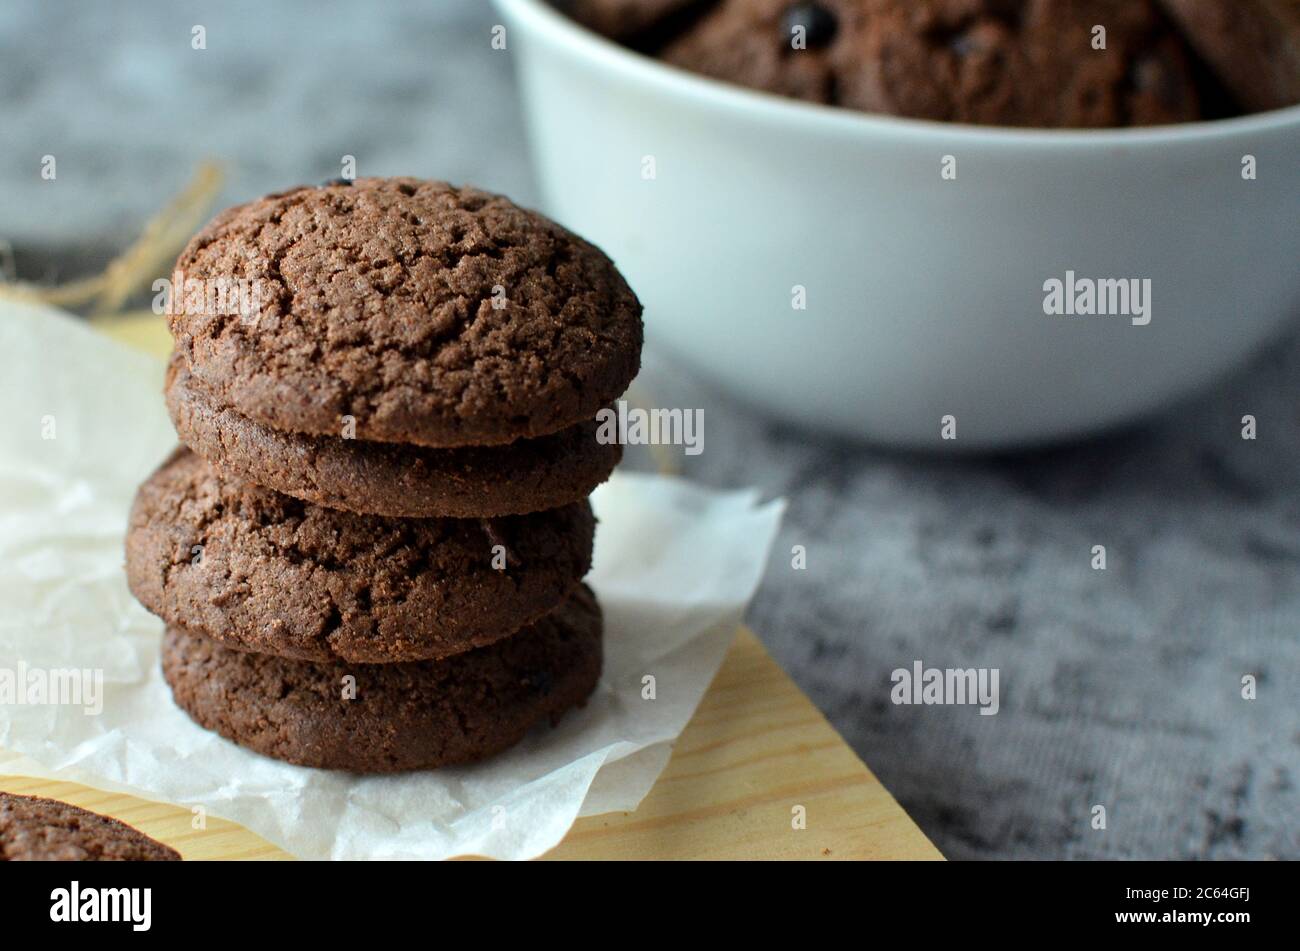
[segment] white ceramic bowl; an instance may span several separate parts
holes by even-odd
[[[495,0],[507,27],[546,212],[600,245],[614,258],[646,305],[647,335],[730,390],[786,419],[892,445],[988,449],[1028,445],[1094,432],[1160,408],[1238,365],[1300,311],[1300,107],[1222,121],[1143,129],[1062,131],[991,128],[872,116],[779,98],[688,74],[618,47],[571,22],[539,0]],[[1049,316],[1043,312],[1046,280],[1083,277],[1151,280],[1150,323],[1142,327],[1126,316]],[[956,443],[940,442],[941,417],[956,417]],[[945,155],[956,157],[956,180],[940,177]],[[806,287],[806,310],[792,307],[794,285]],[[1243,179],[1244,155],[1255,156],[1257,178]]]

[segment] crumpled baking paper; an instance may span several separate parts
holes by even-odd
[[[556,729],[540,728],[513,750],[477,766],[386,777],[362,777],[296,767],[252,754],[196,726],[173,703],[158,666],[161,623],[136,603],[127,590],[123,569],[123,534],[134,489],[176,443],[160,394],[162,362],[114,343],[73,318],[49,309],[0,301],[0,680],[50,684],[58,671],[86,670],[79,704],[29,702],[40,695],[0,696],[0,772],[50,775],[192,807],[236,821],[301,858],[439,858],[467,854],[516,859],[538,856],[558,843],[579,815],[635,809],[657,777],[718,667],[762,573],[784,505],[759,504],[756,491],[716,492],[664,477],[619,473],[592,498],[600,522],[590,583],[600,598],[606,617],[606,666],[599,688],[585,709],[568,713]],[[645,676],[654,676],[655,699],[642,699]],[[101,710],[95,713],[94,678],[102,674]],[[62,699],[77,699],[70,681]]]

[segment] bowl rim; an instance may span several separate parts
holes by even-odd
[[[1300,104],[1245,116],[1154,126],[1094,129],[1068,129],[979,125],[874,114],[786,97],[695,74],[633,51],[583,26],[544,0],[491,0],[502,14],[593,64],[665,93],[695,99],[699,104],[755,118],[797,126],[805,131],[860,135],[872,133],[919,139],[965,140],[971,144],[1112,149],[1116,147],[1186,145],[1277,131],[1300,131]]]

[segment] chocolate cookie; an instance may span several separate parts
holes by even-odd
[[[1188,36],[1189,41],[1243,106],[1251,110],[1262,111],[1300,103],[1300,0],[1159,0]]]
[[[180,861],[180,853],[120,821],[55,800],[0,792],[0,861]]]
[[[601,665],[601,615],[592,593],[581,586],[561,608],[518,634],[488,646],[441,661],[382,665],[309,664],[227,649],[213,641],[177,627],[167,627],[162,648],[162,670],[178,705],[202,726],[256,752],[300,765],[372,773],[437,767],[483,759],[514,744],[543,719],[556,722],[567,709],[584,704],[598,682]]]
[[[189,450],[178,450],[139,488],[132,510],[126,544],[128,586],[143,605],[171,624],[179,624],[238,648],[300,659],[382,663],[442,657],[494,642],[557,607],[589,569],[595,523],[587,501],[530,515],[489,520],[384,518],[331,510],[259,486],[223,479]]]
[[[632,39],[663,22],[666,18],[695,6],[701,5],[700,0],[558,0],[556,5],[566,14],[594,31],[611,38],[623,40]]]
[[[968,123],[1046,127],[1092,127],[1155,124],[1192,120],[1200,116],[1195,83],[1183,43],[1150,0],[815,0],[724,0],[685,34],[667,46],[661,55],[666,61],[697,72],[760,89],[815,102],[901,116]],[[1094,26],[1105,26],[1105,49],[1094,49]]]
[[[586,422],[623,392],[639,368],[642,329],[640,304],[610,260],[599,249],[534,212],[521,209],[502,196],[403,177],[298,188],[228,210],[218,216],[191,241],[177,261],[169,323],[178,350],[215,404],[275,430],[335,436],[351,416],[357,439],[438,447],[498,445],[557,432]]]
[[[177,358],[168,369],[166,403],[180,440],[221,472],[335,509],[389,516],[470,518],[526,514],[579,502],[609,476],[623,454],[620,444],[597,442],[597,423],[593,420],[550,435],[499,446],[438,449],[289,433],[267,427],[214,404]]]

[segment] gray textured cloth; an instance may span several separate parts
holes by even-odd
[[[705,452],[683,461],[687,475],[718,486],[756,485],[790,499],[790,514],[750,618],[760,637],[949,857],[1300,857],[1300,409],[1300,340],[1291,339],[1200,399],[1126,434],[1048,453],[963,461],[891,454],[776,426],[715,393],[655,353],[638,387],[657,404],[705,408]],[[191,4],[156,1],[125,6],[10,3],[0,6],[0,239],[63,251],[25,257],[42,274],[45,261],[76,271],[67,248],[106,247],[129,237],[205,156],[228,162],[227,204],[294,183],[334,177],[344,154],[356,155],[360,174],[413,174],[469,181],[535,202],[508,58],[487,45],[492,12],[481,0],[409,2],[362,8],[353,3]],[[1001,710],[981,717],[974,707],[893,705],[889,673],[919,660],[930,667],[994,667],[1000,671]],[[1257,441],[1240,439],[1240,417],[1250,412],[1260,420]],[[56,182],[41,181],[38,163],[48,153],[59,161]],[[190,49],[192,25],[206,25],[208,50]],[[1241,677],[1258,677],[1258,700],[1241,699]],[[1090,568],[1092,545],[1107,548],[1107,570]],[[794,545],[807,548],[807,569],[791,568]],[[1106,807],[1106,830],[1089,825],[1095,805]]]
[[[973,461],[901,456],[821,439],[765,423],[712,396],[695,394],[693,404],[706,407],[705,449],[684,471],[717,485],[753,483],[790,498],[790,513],[750,617],[768,646],[949,857],[1300,858],[1300,460],[1300,338],[1291,340],[1215,391],[1134,431],[1058,451]],[[889,674],[918,660],[928,667],[998,667],[1002,709],[987,718],[971,707],[894,705]],[[656,365],[647,376],[659,403],[691,400],[691,384]],[[1259,439],[1243,441],[1240,418],[1249,412],[1259,420]],[[790,568],[795,544],[807,547],[807,570]],[[1241,677],[1258,680],[1257,700],[1243,700]],[[1107,569],[1091,568],[1093,545],[1106,547]],[[1107,829],[1090,827],[1094,805],[1106,807]]]

